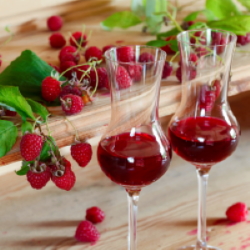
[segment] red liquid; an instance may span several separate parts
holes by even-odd
[[[148,134],[142,133],[135,133],[135,135],[131,137],[129,133],[125,133],[102,140],[99,144],[97,154],[98,160],[101,167],[105,174],[113,181],[124,186],[143,186],[148,185],[161,177],[166,171],[170,162],[170,149],[163,148],[161,151],[158,143],[154,137]],[[161,153],[163,149],[163,153]]]
[[[238,131],[236,127],[230,126],[223,120],[217,118],[211,117],[191,117],[177,122],[173,122],[170,127],[168,131],[169,136],[174,151],[185,160],[194,164],[213,164],[221,161],[228,157],[235,149],[238,143]]]

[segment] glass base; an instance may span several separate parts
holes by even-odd
[[[206,248],[197,248],[196,245],[193,245],[189,246],[185,246],[177,249],[180,250],[222,250],[219,248],[211,246],[207,246]]]

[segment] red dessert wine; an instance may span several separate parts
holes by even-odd
[[[160,178],[166,171],[169,165],[171,156],[170,157],[171,148],[165,148],[156,141],[155,137],[145,133],[135,133],[134,135],[130,135],[130,133],[124,133],[112,137],[106,138],[99,143],[97,154],[98,160],[101,167],[105,174],[113,181],[123,186],[145,186],[150,184]]]
[[[212,165],[223,160],[229,156],[235,149],[238,143],[239,136],[239,131],[235,126],[231,126],[224,121],[224,120],[213,117],[191,117],[172,123],[168,131],[169,137],[174,151],[180,156],[187,161],[191,162],[195,165],[203,164],[205,165],[207,164]]]

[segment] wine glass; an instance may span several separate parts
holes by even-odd
[[[99,164],[103,172],[114,182],[124,187],[127,192],[129,213],[128,250],[136,250],[136,230],[137,208],[141,188],[148,185],[157,180],[165,173],[168,168],[171,157],[171,148],[169,142],[163,132],[158,119],[158,109],[160,85],[163,66],[165,62],[166,53],[158,48],[145,46],[122,46],[120,47],[112,48],[105,53],[105,57],[110,84],[111,96],[111,120],[105,134],[102,137],[97,150],[97,156]]]
[[[198,208],[198,228],[196,245],[183,247],[179,249],[193,249],[198,250],[219,249],[215,247],[207,246],[206,237],[206,191],[209,172],[213,165],[225,159],[233,153],[238,143],[240,133],[240,129],[236,120],[230,108],[227,98],[228,87],[232,57],[236,41],[236,36],[230,32],[219,30],[205,29],[203,30],[191,30],[180,33],[177,37],[179,45],[181,58],[182,84],[182,96],[180,105],[170,122],[168,130],[169,137],[173,150],[181,157],[195,166],[197,171],[199,195]]]

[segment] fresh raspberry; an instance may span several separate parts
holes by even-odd
[[[190,66],[190,67],[185,70],[188,72],[186,72],[188,76],[188,78],[187,76],[188,80],[192,80],[196,77],[197,73],[196,69],[195,68]],[[176,72],[176,76],[181,83],[182,81],[182,73],[181,66],[177,68]]]
[[[248,209],[246,204],[241,202],[238,202],[229,207],[226,211],[226,215],[229,220],[233,222],[239,222],[246,221],[248,217]]]
[[[100,234],[97,229],[91,222],[87,221],[82,221],[78,226],[75,233],[75,239],[81,242],[90,242],[95,243],[99,240],[100,236]]]
[[[7,110],[6,108],[5,112],[5,116],[9,116],[13,117],[17,115],[17,112],[15,111]]]
[[[23,136],[22,137],[20,144],[20,152],[23,158],[27,161],[32,161],[34,160],[39,156],[42,149],[43,144],[43,140],[42,136],[32,133],[28,133]]]
[[[195,53],[190,53],[189,57],[189,61],[196,63],[197,62],[199,58],[198,57]]]
[[[247,36],[239,35],[237,37],[237,45],[242,45],[243,46],[247,44]]]
[[[86,220],[87,220],[95,224],[95,223],[99,223],[103,221],[105,218],[105,213],[98,207],[94,207],[96,206],[89,208],[86,210],[86,218],[85,216]]]
[[[82,96],[82,92],[80,88],[78,86],[74,86],[69,84],[69,85],[64,86],[61,91],[60,96],[61,97],[62,97],[66,95],[71,94],[79,96]]]
[[[162,79],[164,79],[170,76],[173,70],[173,68],[170,63],[166,61],[164,64],[163,69],[162,75]]]
[[[208,54],[209,54],[209,52],[206,48],[202,47],[197,47],[195,50],[198,57],[204,56]]]
[[[49,41],[52,48],[62,48],[64,45],[65,47],[66,41],[64,37],[61,33],[58,32],[53,34],[49,37]]]
[[[62,48],[59,54],[59,58],[61,62],[64,61],[72,61],[76,63],[77,64],[79,62],[80,58],[79,52],[77,50],[74,46],[66,46]]]
[[[102,59],[102,52],[98,47],[94,46],[87,48],[84,55],[87,62],[88,61],[98,61]]]
[[[181,25],[182,29],[184,30],[188,30],[190,26],[191,26],[196,22],[192,21],[187,21],[189,22],[184,21]]]
[[[118,85],[119,89],[123,89],[128,88],[132,85],[132,80],[129,75],[127,71],[124,67],[120,66],[118,66],[116,73],[116,81]]]
[[[153,62],[155,60],[154,55],[150,54],[152,53],[145,52],[143,53],[139,56],[139,62],[147,63],[148,62]]]
[[[129,65],[128,68],[128,72],[132,80],[133,79],[135,81],[140,81],[142,76],[142,69],[143,71],[142,65]]]
[[[40,189],[44,187],[51,178],[51,173],[50,168],[45,165],[44,163],[40,162],[39,162],[37,167],[28,171],[26,176],[28,181],[29,181],[32,188],[36,189]]]
[[[80,65],[82,66],[78,66],[77,69],[76,74],[77,72],[77,78],[79,81],[82,77],[84,73],[85,74],[88,69],[89,71],[90,65]],[[90,76],[86,75],[83,77],[83,78],[86,83],[89,84],[90,82]]]
[[[41,88],[42,95],[43,99],[50,102],[50,101],[54,101],[58,96],[59,98],[60,91],[61,93],[60,81],[54,78],[49,76],[50,77],[47,77],[42,81]]]
[[[71,69],[70,68],[77,65],[76,64],[76,63],[72,61],[62,61],[60,64],[60,68],[61,72],[65,72],[64,75],[65,76],[69,79],[73,78],[72,77],[73,72],[76,72],[77,68],[76,70],[76,67]],[[71,70],[68,70],[69,69]],[[66,71],[67,70],[69,71]]]
[[[225,37],[222,37],[216,46],[216,50],[217,54],[220,54],[224,52],[227,41]]]
[[[100,67],[95,71],[97,71],[98,81],[98,87],[97,87],[98,89],[105,88],[109,89],[109,82],[106,68],[104,67]],[[91,82],[90,84],[94,89],[96,85],[96,72],[93,70],[91,70],[90,72],[90,76]]]
[[[63,21],[61,17],[59,16],[52,16],[48,18],[47,21],[47,25],[48,29],[52,31],[56,31],[60,30],[63,24]]]
[[[105,52],[111,48],[116,47],[113,45],[107,45],[103,47],[102,50],[103,56]]]
[[[77,143],[73,145],[71,145],[71,155],[73,159],[77,162],[80,167],[85,167],[90,161],[92,157],[92,148],[90,144],[88,143],[80,142],[82,143]]]
[[[69,39],[71,45],[75,47],[85,47],[87,43],[87,35],[82,33],[83,32],[76,31],[78,32],[75,32],[71,35],[70,40]]]
[[[249,43],[250,43],[250,33],[247,33],[246,36],[246,42]]]
[[[82,111],[84,104],[82,100],[79,96],[71,94],[67,94],[69,95],[66,95],[61,98],[61,102],[62,110],[64,111],[66,115],[71,115],[76,114]]]
[[[68,191],[72,189],[75,184],[76,178],[74,173],[71,169],[71,165],[70,162],[64,160],[64,165],[65,169],[64,171],[60,170],[55,170],[57,166],[53,165],[51,167],[54,171],[52,172],[52,176],[51,178],[52,180],[58,188]]]
[[[121,62],[131,62],[135,60],[135,53],[132,47],[126,46],[118,48],[117,49],[117,59]]]
[[[163,50],[168,54],[166,55],[173,54],[176,52],[172,50],[170,44],[168,44],[160,48]],[[176,38],[176,36],[170,36],[165,39],[167,41],[175,40]]]
[[[181,67],[178,67],[176,71],[176,76],[180,83],[182,82],[182,72]]]

